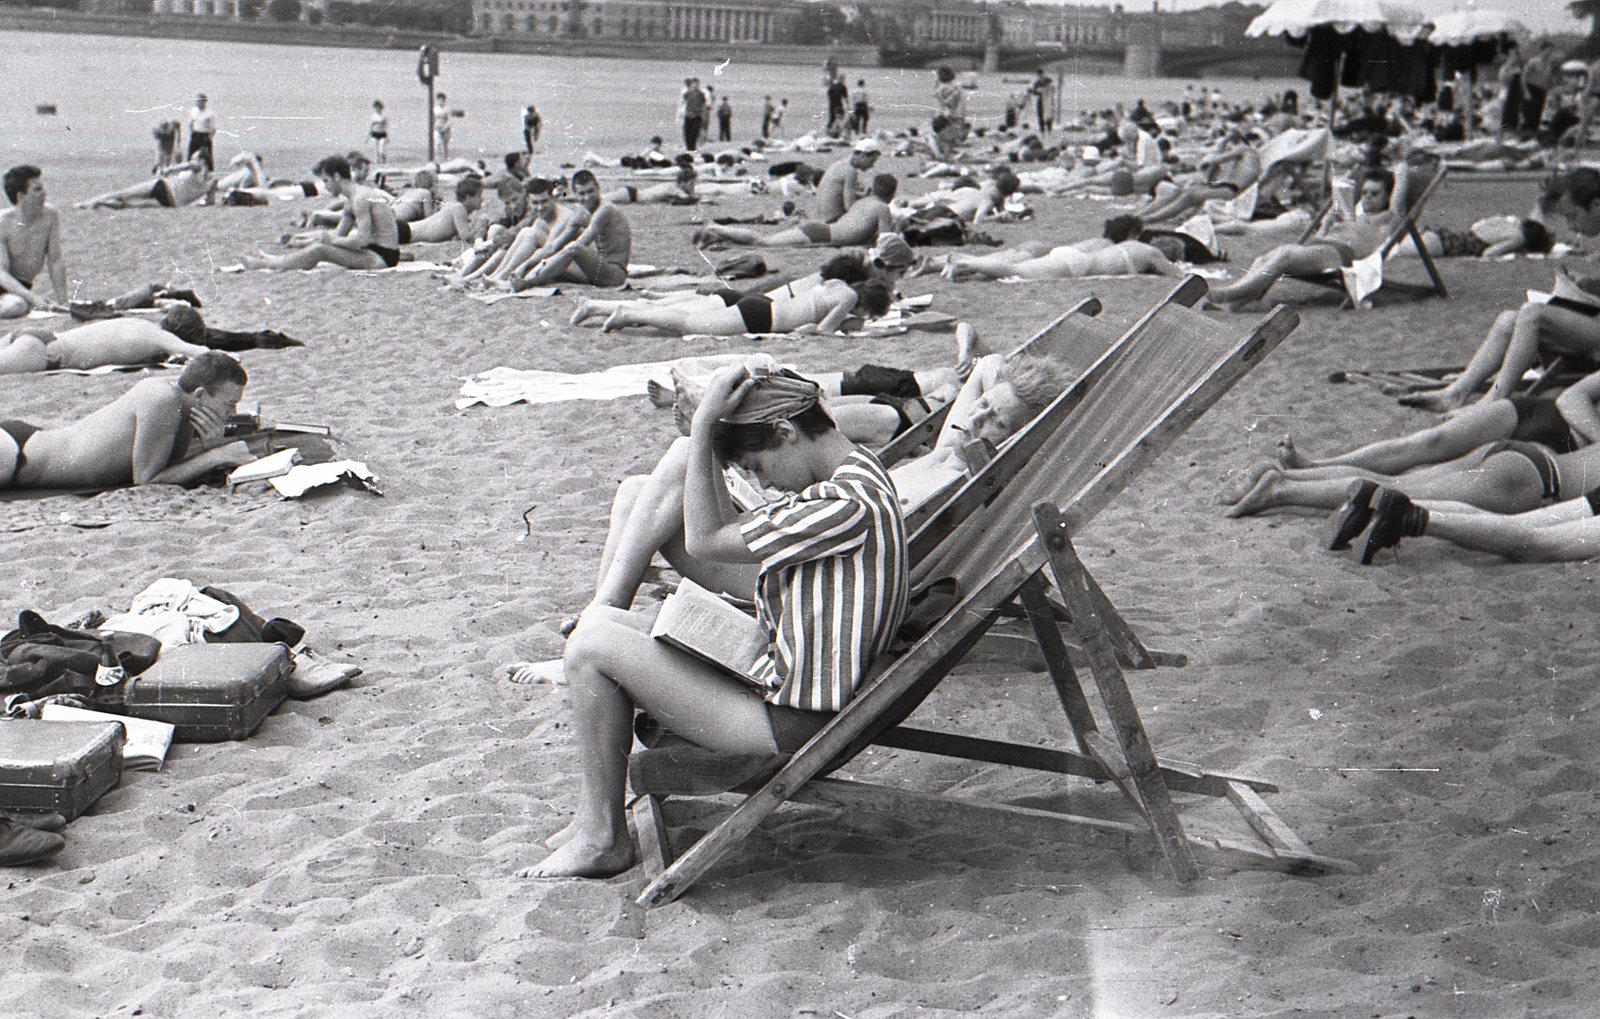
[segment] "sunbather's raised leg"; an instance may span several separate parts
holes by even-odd
[[[1322,458],[1307,456],[1299,451],[1287,435],[1278,448],[1278,463],[1287,468],[1310,468],[1334,466],[1348,466],[1391,474],[1460,457],[1487,443],[1512,437],[1517,425],[1517,411],[1510,401],[1485,399],[1462,409],[1446,420],[1413,433],[1368,444],[1338,455]]]
[[[1282,245],[1258,257],[1241,278],[1231,285],[1212,288],[1209,297],[1210,303],[1236,305],[1259,299],[1284,275],[1314,275],[1337,269],[1341,266],[1340,254],[1334,247],[1324,244],[1306,245]]]
[[[1600,321],[1583,313],[1543,303],[1529,302],[1518,310],[1505,358],[1485,398],[1510,397],[1520,384],[1523,374],[1537,362],[1541,350],[1572,355],[1591,361],[1600,358]]]
[[[1403,405],[1441,411],[1454,409],[1465,405],[1480,385],[1500,370],[1506,356],[1518,315],[1518,310],[1505,310],[1498,315],[1481,343],[1459,376],[1442,389],[1403,396],[1398,401]]]
[[[635,707],[646,709],[672,731],[708,749],[732,753],[772,754],[777,752],[765,704],[752,687],[649,637],[650,616],[599,607],[588,613],[567,644],[565,667],[583,777],[576,816],[560,846],[540,863],[518,873],[523,877],[604,877],[631,868],[636,854],[626,827],[625,794],[627,755],[632,745],[632,724]]]

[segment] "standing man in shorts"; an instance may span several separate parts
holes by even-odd
[[[48,308],[47,302],[32,290],[40,271],[48,271],[56,303],[64,305],[70,300],[63,258],[59,216],[54,208],[47,204],[41,169],[30,164],[10,168],[4,175],[3,186],[6,198],[15,207],[0,213],[0,319],[24,317],[32,310]]]
[[[626,282],[628,264],[631,253],[631,227],[625,215],[617,206],[603,202],[600,186],[594,174],[586,169],[573,173],[572,184],[576,198],[589,215],[588,225],[583,231],[535,266],[527,280],[533,285],[545,285],[560,281],[585,283],[608,288],[619,288]]]
[[[213,144],[217,126],[216,112],[209,106],[207,94],[201,93],[196,96],[195,106],[189,111],[188,118],[190,137],[186,157],[192,160],[198,157],[208,172],[215,172]]]

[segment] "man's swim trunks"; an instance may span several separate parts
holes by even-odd
[[[42,429],[27,422],[17,420],[0,421],[0,429],[13,439],[18,449],[11,475],[0,483],[0,488],[8,487],[13,483],[26,463],[25,447],[29,438]]]
[[[763,295],[751,295],[740,298],[733,306],[737,308],[748,332],[755,334],[772,333],[774,324],[772,310],[774,305],[771,299]]]
[[[1561,497],[1561,485],[1559,469],[1552,453],[1545,447],[1536,443],[1513,440],[1492,443],[1486,450],[1484,460],[1498,453],[1509,452],[1522,456],[1533,466],[1542,484],[1544,499],[1551,501],[1559,501]]]
[[[406,244],[411,242],[412,236],[411,224],[397,220],[396,223],[398,244]]]
[[[629,203],[636,203],[638,199],[638,187],[631,185],[624,185],[624,189]]]
[[[162,178],[155,182],[151,194],[161,207],[174,208],[177,204],[169,183],[166,179]]]
[[[811,243],[830,243],[832,238],[832,230],[828,224],[814,221],[804,221],[798,224],[798,228]]]
[[[1574,437],[1570,427],[1560,412],[1554,398],[1536,397],[1511,397],[1510,400],[1516,412],[1518,422],[1510,439],[1537,443],[1561,454],[1575,452],[1581,444]]]
[[[597,269],[592,285],[608,288],[621,287],[627,280],[627,266],[612,262],[602,262]]]
[[[1488,249],[1489,244],[1469,231],[1464,231],[1445,229],[1435,229],[1435,233],[1439,237],[1442,257],[1479,257]]]
[[[365,249],[380,256],[386,268],[393,268],[399,265],[400,259],[400,253],[398,249],[374,244],[368,244]]]

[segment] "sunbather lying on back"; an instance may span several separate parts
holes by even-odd
[[[88,369],[110,365],[152,364],[196,359],[210,348],[182,340],[150,320],[132,318],[121,318],[86,323],[56,334],[40,329],[25,329],[0,337],[0,375],[28,373],[62,369]]]
[[[698,173],[692,165],[682,165],[678,170],[674,181],[642,187],[627,185],[603,193],[604,201],[616,204],[660,204],[683,205],[695,204],[700,200],[696,192]],[[748,185],[741,183],[734,186],[741,191],[748,191]]]
[[[830,224],[812,220],[769,234],[739,227],[710,224],[695,232],[694,241],[697,247],[707,247],[722,243],[771,247],[787,247],[817,245],[852,246],[872,244],[879,234],[896,232],[895,220],[889,205],[897,190],[897,180],[892,174],[878,174],[873,179],[870,194],[859,199],[838,219]]]
[[[840,330],[851,316],[877,317],[888,311],[891,303],[891,292],[882,282],[872,281],[851,285],[838,280],[828,280],[793,297],[774,299],[763,296],[746,296],[729,306],[721,296],[704,296],[699,299],[666,304],[653,301],[617,302],[602,328],[607,332],[632,326],[645,326],[680,335],[704,334],[726,336],[748,333],[832,333]]]
[[[1242,133],[1233,132],[1222,149],[1201,158],[1197,164],[1202,178],[1192,182],[1157,185],[1153,199],[1133,212],[1147,223],[1186,218],[1203,208],[1207,201],[1220,200],[1225,201],[1236,197],[1260,177],[1262,166],[1260,153],[1256,147],[1247,143]]]
[[[950,280],[968,278],[1001,279],[1015,277],[1026,279],[1059,279],[1080,277],[1149,274],[1178,276],[1182,274],[1171,258],[1182,258],[1183,244],[1165,237],[1152,244],[1129,240],[1114,244],[1098,239],[1055,247],[1041,255],[1033,255],[1030,250],[984,256],[951,256],[942,273]]]
[[[49,488],[104,489],[131,484],[191,484],[214,470],[249,463],[256,457],[243,442],[230,442],[223,436],[228,417],[234,412],[248,378],[240,364],[226,353],[208,351],[194,358],[176,381],[155,377],[140,381],[118,399],[78,421],[55,428],[41,428],[24,421],[0,421],[0,488]]]
[[[77,208],[103,208],[120,209],[148,205],[170,208],[190,205],[205,199],[215,188],[214,178],[203,161],[197,159],[163,168],[156,177],[122,189],[100,195],[78,203]]]

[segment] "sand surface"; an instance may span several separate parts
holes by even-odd
[[[617,480],[648,468],[675,430],[644,398],[455,412],[460,378],[497,365],[575,371],[747,347],[568,327],[573,295],[484,307],[446,292],[424,275],[214,273],[283,228],[290,206],[67,214],[71,267],[95,294],[158,278],[197,289],[218,326],[278,328],[307,342],[304,350],[248,352],[248,396],[272,418],[325,423],[387,483],[383,498],[348,491],[284,502],[264,490],[148,490],[0,505],[0,619],[29,607],[63,620],[90,606],[117,607],[160,575],[226,586],[263,611],[305,623],[316,646],[365,668],[354,688],[282,708],[248,743],[176,747],[164,772],[134,774],[68,829],[69,847],[47,866],[4,871],[0,937],[9,947],[0,1013],[9,1016],[911,1016],[1592,1017],[1600,956],[1600,854],[1595,851],[1595,684],[1592,565],[1520,566],[1418,539],[1374,568],[1322,550],[1320,521],[1285,515],[1226,521],[1215,502],[1228,477],[1292,432],[1306,451],[1328,451],[1428,422],[1368,388],[1326,382],[1334,369],[1462,363],[1499,309],[1549,282],[1549,263],[1445,263],[1454,298],[1343,313],[1308,288],[1284,285],[1277,297],[1306,299],[1301,328],[1103,513],[1078,543],[1086,563],[1152,646],[1187,654],[1189,667],[1134,674],[1131,685],[1160,753],[1278,782],[1277,810],[1320,852],[1359,862],[1362,874],[1319,878],[1217,871],[1183,887],[1152,858],[967,828],[788,807],[676,904],[648,912],[633,905],[641,872],[602,882],[528,882],[512,876],[567,819],[577,778],[561,688],[508,684],[502,663],[560,654],[559,621],[585,603]],[[981,663],[950,679],[915,720],[996,737],[1061,745],[1068,733],[1044,675]],[[911,282],[1000,343],[1012,342],[1091,291],[1125,324],[1169,286],[1149,278],[1024,286]],[[875,749],[852,772],[913,787],[1127,817],[1108,790]],[[913,333],[892,339],[775,341],[764,349],[807,368],[945,363],[949,334]],[[132,382],[115,377],[0,378],[0,416],[58,423],[106,402]],[[1487,211],[1527,207],[1532,187],[1454,180],[1435,198],[1429,220],[1460,227]],[[685,209],[634,210],[636,261],[694,266]],[[1035,221],[992,228],[1007,239],[1086,236],[1111,206],[1041,200]],[[710,824],[712,807],[685,805],[683,837]]]

